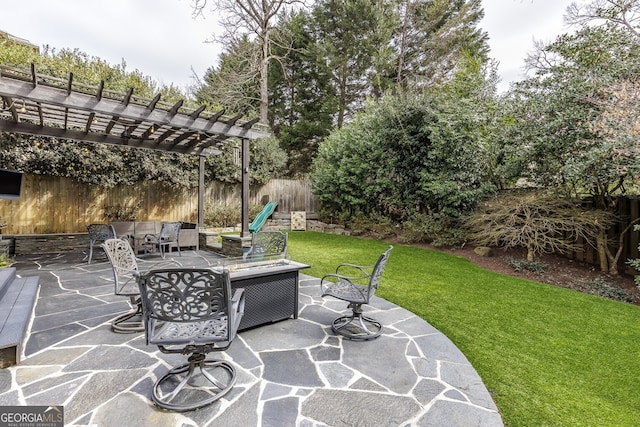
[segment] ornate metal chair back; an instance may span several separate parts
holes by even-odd
[[[376,291],[379,285],[380,280],[393,247],[389,246],[385,252],[380,256],[373,269],[369,281],[368,292],[368,296],[367,301],[369,301]]]
[[[128,241],[123,239],[107,239],[102,245],[112,266],[114,275],[115,289],[115,294],[120,295],[136,295],[140,292],[137,283],[137,278],[139,275],[139,270],[135,254]]]
[[[185,269],[171,269],[153,270],[141,277],[139,284],[143,308],[145,327],[148,345],[156,330],[165,322],[186,323],[206,322],[212,320],[217,321],[211,325],[216,325],[212,333],[214,337],[214,342],[231,341],[235,335],[235,320],[233,311],[228,310],[231,305],[231,287],[228,272],[219,272],[209,269],[187,268]],[[180,328],[175,328],[173,336],[169,340],[165,331],[163,335],[163,344],[192,344],[197,345],[207,344],[194,342],[188,343],[183,342],[180,335]]]
[[[181,222],[168,222],[162,224],[160,232],[158,236],[161,241],[173,241],[178,242],[179,234],[182,224]]]
[[[89,224],[87,228],[90,240],[97,241],[101,240],[105,240],[116,237],[115,231],[112,225],[104,224]]]
[[[264,231],[253,234],[251,248],[245,256],[245,258],[249,256],[272,255],[279,255],[282,257],[286,256],[288,238],[288,234],[280,231]]]
[[[104,224],[88,224],[87,228],[89,239],[89,248],[88,263],[92,263],[91,262],[93,254],[93,248],[96,243],[102,241],[109,239],[116,238],[115,230],[112,225]]]

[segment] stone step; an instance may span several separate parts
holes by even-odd
[[[16,277],[15,268],[0,269],[0,368],[11,366],[19,363],[26,332],[29,324],[38,295],[39,277]]]
[[[0,301],[6,292],[9,287],[11,283],[16,277],[16,268],[0,268]]]

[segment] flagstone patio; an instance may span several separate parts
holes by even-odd
[[[232,391],[216,403],[195,411],[175,413],[159,409],[150,402],[151,388],[156,378],[171,366],[182,362],[183,357],[160,353],[156,347],[146,346],[143,334],[120,334],[110,331],[110,319],[129,308],[127,299],[114,295],[112,269],[106,260],[97,258],[89,266],[79,253],[18,256],[16,266],[21,276],[39,275],[40,292],[21,365],[0,370],[0,405],[63,405],[66,425],[85,426],[279,426],[503,426],[501,416],[481,379],[465,357],[446,336],[410,312],[377,297],[367,312],[384,324],[383,335],[374,341],[356,342],[336,337],[329,326],[332,320],[346,310],[346,302],[320,297],[319,279],[301,274],[299,297],[299,317],[240,332],[224,356],[236,364],[238,379]],[[209,265],[217,255],[202,251],[183,251],[182,256],[170,255],[184,267]]]

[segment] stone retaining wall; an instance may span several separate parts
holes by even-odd
[[[88,250],[89,244],[88,233],[57,233],[55,234],[35,234],[13,235],[3,235],[3,241],[6,240],[12,241],[9,252],[14,255],[49,253]]]
[[[3,247],[8,245],[10,255],[16,255],[42,253],[51,253],[73,251],[88,251],[89,244],[88,233],[79,233],[36,234],[14,235],[2,235],[3,241]],[[246,238],[241,241],[236,237],[223,238],[223,244],[217,243],[219,232],[199,232],[199,245],[200,249],[221,253],[230,256],[241,256],[243,247],[250,247],[250,238]],[[312,216],[306,219],[306,230],[335,234],[350,235],[350,231],[340,225],[323,223]],[[266,223],[261,230],[268,231],[285,231],[291,229],[291,220],[289,214],[275,214]]]
[[[344,226],[335,224],[329,224],[319,221],[316,214],[307,214],[306,221],[306,230],[311,231],[315,231],[333,234],[348,235],[351,233]],[[290,214],[274,213],[272,217],[268,219],[262,229],[266,231],[289,230],[291,229],[291,221]]]

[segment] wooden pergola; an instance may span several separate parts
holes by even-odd
[[[242,140],[242,235],[248,231],[249,169],[249,141],[270,136],[269,131],[257,123],[258,119],[242,120],[243,113],[230,117],[224,115],[224,110],[213,113],[205,110],[204,105],[195,110],[184,107],[182,99],[173,105],[160,100],[160,93],[152,99],[136,96],[132,88],[125,93],[104,89],[104,81],[98,86],[92,86],[73,81],[73,72],[65,79],[38,74],[33,63],[30,70],[0,65],[0,96],[2,100],[0,111],[0,131],[14,133],[131,147],[200,156],[200,170],[198,200],[198,225],[202,228],[204,205],[203,197],[204,181],[204,161],[206,156],[219,154],[222,147],[231,140],[238,139]]]

